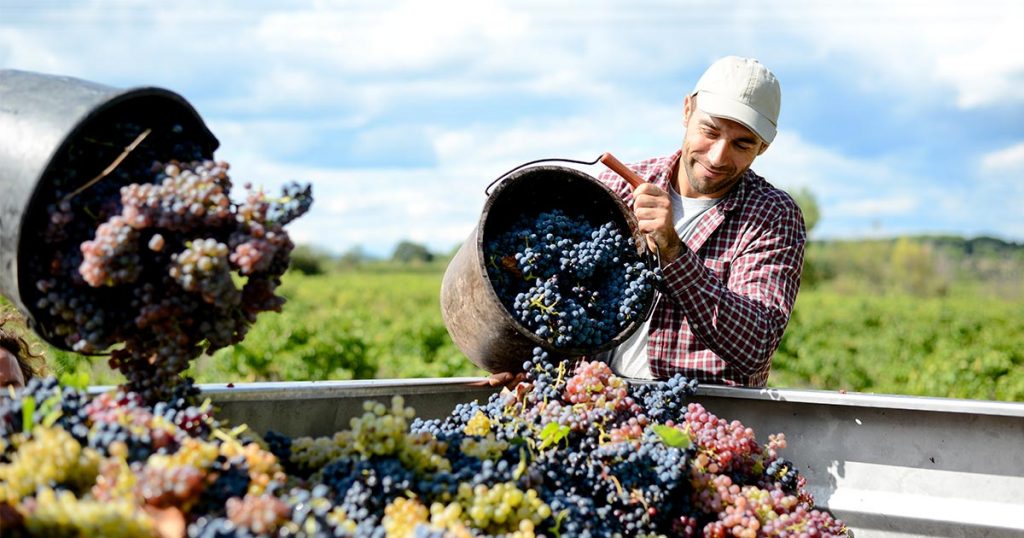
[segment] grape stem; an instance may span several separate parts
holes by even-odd
[[[89,188],[114,171],[135,148],[151,133],[152,129],[148,128],[134,139],[111,164],[95,177],[90,180],[83,185],[63,197],[61,201],[63,203],[68,201]]]
[[[538,308],[546,313],[550,314],[558,303],[560,299],[556,299],[549,305],[545,305],[543,302],[543,297],[531,300],[530,305]]]

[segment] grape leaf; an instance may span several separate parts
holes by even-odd
[[[23,431],[27,434],[31,433],[33,425],[33,417],[36,407],[35,397],[31,396],[27,396],[23,398],[22,416],[23,424]]]
[[[542,442],[540,449],[544,449],[557,443],[564,439],[568,434],[570,430],[570,427],[553,422],[549,422],[542,430],[540,434],[540,438]]]
[[[83,391],[87,389],[89,381],[89,374],[83,371],[79,371],[72,373],[64,373],[60,375],[59,380],[60,385],[77,389]]]
[[[688,435],[682,431],[673,427],[661,424],[657,424],[652,427],[653,431],[657,434],[664,444],[670,447],[689,449],[692,445],[692,441]]]

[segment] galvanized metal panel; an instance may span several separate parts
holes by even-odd
[[[766,390],[702,387],[698,399],[711,411],[754,428],[763,442],[769,433],[784,432],[790,445],[783,455],[797,464],[817,502],[848,522],[858,537],[973,536],[1024,536],[1024,449],[1024,404],[932,398],[851,394],[821,391]]]
[[[857,538],[938,536],[963,537],[989,536],[996,537],[1024,537],[1024,404],[931,398],[770,389],[762,390],[701,386],[696,399],[717,416],[741,421],[754,429],[763,443],[771,433],[784,432],[790,445],[782,454],[798,465],[818,503],[847,521]],[[386,401],[398,393],[425,418],[445,417],[457,403],[487,398],[494,390],[470,385],[476,378],[393,380],[217,385],[201,386],[221,409],[220,416],[236,424],[246,423],[260,434],[269,428],[291,435],[327,435],[347,427],[351,417],[362,413],[362,400]]]
[[[477,399],[486,400],[494,389],[471,385],[482,380],[475,378],[447,378],[443,379],[332,381],[223,384],[201,385],[201,389],[219,408],[217,417],[232,424],[246,424],[260,435],[271,429],[292,436],[328,436],[342,429],[347,429],[351,419],[363,413],[363,402],[369,400],[390,404],[392,396],[401,395],[407,405],[415,408],[418,416],[424,418],[440,418],[448,415],[457,404]]]

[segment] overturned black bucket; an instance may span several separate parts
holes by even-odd
[[[29,274],[24,262],[39,246],[41,232],[36,228],[45,205],[54,203],[53,175],[73,144],[92,127],[113,121],[133,121],[155,132],[174,132],[176,136],[189,139],[201,146],[208,159],[219,144],[193,107],[180,95],[164,89],[152,87],[120,89],[70,77],[14,70],[0,70],[0,182],[2,189],[0,200],[0,292],[23,313],[34,330],[47,341],[60,348],[68,349],[66,343],[40,322],[34,305],[35,275]],[[112,163],[97,159],[94,170],[83,170],[83,184]]]
[[[537,165],[519,169],[506,175],[485,202],[479,222],[448,265],[442,282],[441,293],[441,308],[443,320],[454,343],[475,365],[489,372],[514,372],[522,370],[522,363],[531,356],[532,349],[537,346],[564,356],[592,355],[615,347],[630,337],[649,315],[653,305],[653,298],[646,306],[642,314],[608,342],[594,348],[557,348],[525,327],[505,308],[492,285],[485,266],[484,245],[495,236],[506,230],[519,218],[555,208],[563,208],[567,213],[581,215],[593,222],[614,221],[620,229],[630,231],[641,258],[653,267],[654,262],[632,211],[613,191],[593,177],[577,169],[553,165]]]

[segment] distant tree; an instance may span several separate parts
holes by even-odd
[[[909,293],[921,296],[944,295],[948,288],[948,278],[940,274],[937,267],[935,253],[930,245],[907,237],[900,237],[892,247],[892,253],[890,258],[891,280],[894,285]]]
[[[800,208],[803,214],[808,235],[812,231],[820,219],[820,209],[815,196],[806,186],[790,193]]]
[[[290,269],[300,272],[307,275],[316,275],[324,273],[324,267],[330,264],[331,258],[330,254],[313,246],[307,245],[297,245],[291,253],[291,260]]]
[[[345,252],[338,258],[338,265],[343,268],[352,268],[357,267],[367,262],[370,258],[361,245],[356,245]]]
[[[429,262],[433,260],[434,256],[425,246],[409,241],[402,241],[396,247],[392,256],[392,260],[401,263],[424,262]]]

